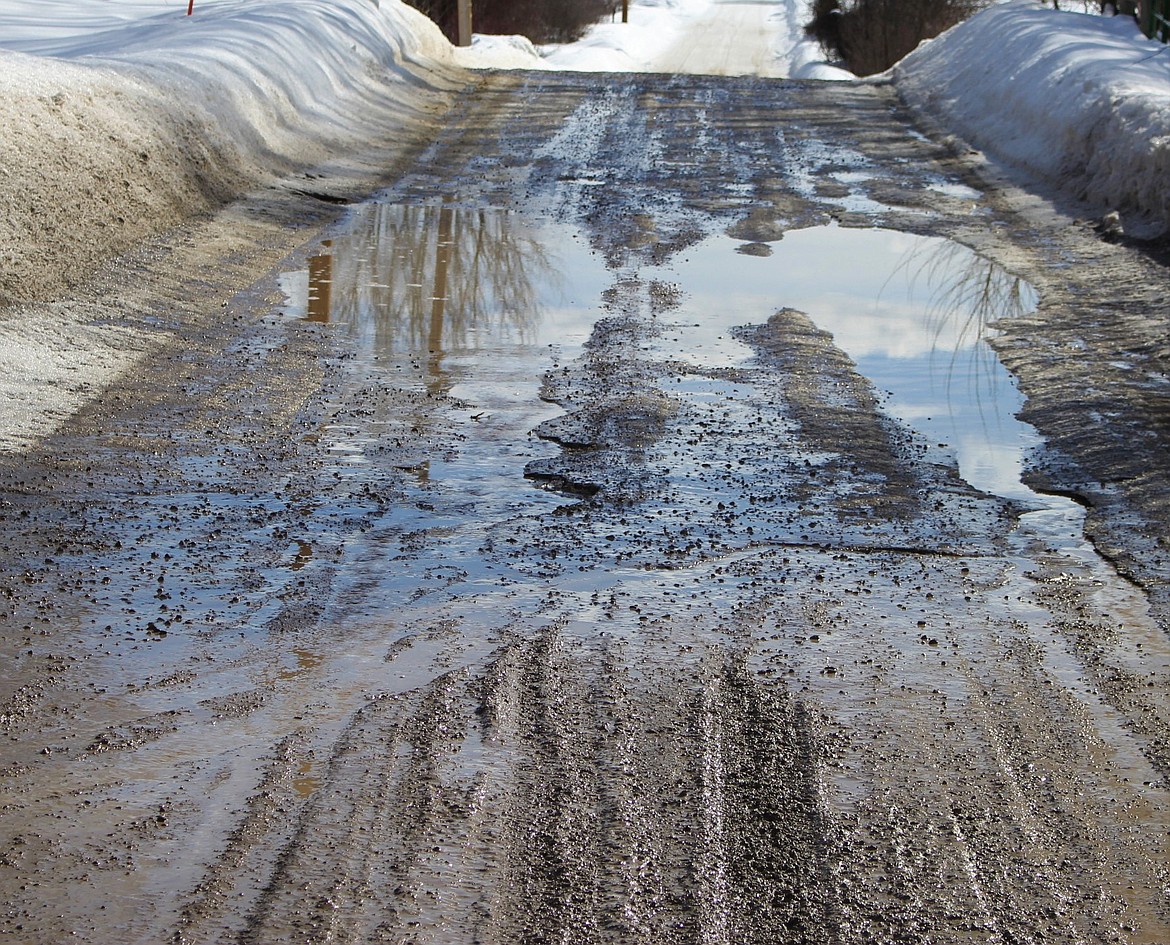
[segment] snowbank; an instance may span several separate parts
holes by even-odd
[[[486,69],[548,69],[553,68],[541,57],[539,49],[526,37],[517,35],[489,35],[473,34],[471,48],[454,47],[452,51],[456,62],[469,68]]]
[[[395,0],[256,0],[246,3],[197,0],[195,16],[186,17],[186,2],[137,0],[110,14],[111,5],[50,0],[0,0],[0,93],[0,283],[0,306],[48,295],[110,256],[190,215],[212,207],[269,177],[309,166],[434,114],[446,91],[464,84],[445,39],[428,19]]]
[[[890,71],[903,100],[975,147],[1056,186],[1102,211],[1119,211],[1130,231],[1147,236],[1170,227],[1170,48],[1142,37],[1132,19],[1060,12],[1020,0],[992,6],[913,52]]]
[[[807,79],[825,81],[849,81],[857,79],[856,75],[841,67],[830,64],[824,60],[824,54],[815,40],[802,35],[801,40],[792,47],[789,53],[789,77],[799,79]]]

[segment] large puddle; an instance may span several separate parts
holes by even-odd
[[[577,233],[503,212],[428,206],[394,206],[374,203],[356,210],[345,233],[330,241],[303,271],[286,274],[282,281],[293,315],[331,324],[343,333],[362,372],[432,399],[444,395],[453,406],[444,420],[467,429],[460,450],[424,456],[407,468],[422,485],[445,484],[481,501],[477,514],[488,519],[502,510],[562,503],[559,499],[531,488],[523,479],[523,467],[536,455],[553,451],[530,433],[537,424],[560,411],[539,399],[543,373],[577,356],[596,319],[597,301],[610,279],[602,263]],[[379,429],[377,418],[360,431],[332,431],[335,452],[348,463],[361,464]]]
[[[687,327],[659,343],[663,354],[711,367],[743,364],[753,352],[733,336],[734,327],[763,322],[781,306],[804,310],[848,354],[884,397],[884,408],[941,450],[952,453],[964,478],[975,488],[1047,511],[1042,527],[1051,532],[1078,531],[1079,510],[1068,500],[1036,494],[1020,481],[1024,457],[1039,441],[1033,429],[1015,418],[1022,398],[987,343],[992,321],[1030,310],[1037,300],[1031,286],[957,243],[891,231],[828,226],[790,232],[779,243],[746,245],[724,236],[710,237],[665,267],[641,267],[639,279],[675,287],[671,320]],[[543,373],[576,357],[602,311],[601,297],[616,277],[574,228],[499,211],[371,204],[356,211],[346,233],[329,242],[303,271],[287,274],[282,283],[294,315],[333,324],[346,334],[360,363],[413,374],[418,385],[432,394],[441,392],[472,405],[465,418],[494,428],[510,416],[509,431],[521,440],[539,420],[556,413],[537,398]],[[510,452],[498,436],[471,437],[455,466],[430,460],[425,475],[470,484],[478,477],[492,477],[500,488],[531,491],[510,469],[499,479]],[[675,398],[731,396],[731,392],[692,384],[669,391]],[[361,442],[348,446],[360,462]],[[529,444],[515,460],[534,455]],[[474,457],[478,440],[488,455]]]
[[[1031,310],[1037,301],[1033,288],[995,264],[951,241],[884,230],[826,226],[791,232],[761,255],[726,237],[713,237],[686,253],[680,270],[689,308],[709,329],[699,340],[705,358],[716,352],[730,361],[741,359],[748,349],[730,340],[729,330],[735,325],[762,321],[781,306],[806,312],[885,397],[884,408],[931,442],[954,453],[963,477],[977,488],[1006,498],[1036,498],[1019,480],[1024,452],[1039,442],[1033,429],[1014,418],[1023,400],[987,342],[992,321]]]
[[[282,277],[290,315],[331,325],[341,334],[362,380],[393,394],[352,423],[338,422],[321,433],[336,458],[338,474],[359,477],[386,440],[408,444],[396,467],[406,472],[407,501],[395,505],[381,520],[384,546],[368,553],[400,562],[384,588],[383,607],[415,599],[422,587],[506,585],[511,580],[479,555],[488,528],[552,510],[573,500],[535,486],[523,476],[532,461],[559,455],[559,449],[532,432],[562,410],[540,398],[543,378],[576,360],[622,281],[661,287],[670,304],[661,319],[649,292],[646,317],[659,322],[637,356],[702,367],[662,381],[665,394],[701,413],[745,411],[751,385],[721,378],[717,369],[749,365],[755,352],[737,338],[736,327],[763,323],[782,306],[802,310],[851,358],[879,392],[883,409],[916,432],[928,448],[923,461],[954,460],[962,477],[977,489],[1012,501],[1025,510],[1011,539],[1017,560],[1009,581],[1027,581],[1037,553],[1060,555],[1089,572],[1112,608],[1146,624],[1144,601],[1084,541],[1082,508],[1066,498],[1035,493],[1020,480],[1025,457],[1040,441],[1034,429],[1016,419],[1022,396],[988,344],[995,321],[1032,310],[1037,296],[1028,284],[958,243],[886,230],[827,226],[794,231],[769,244],[746,244],[718,234],[682,252],[668,264],[610,271],[582,233],[571,226],[495,210],[371,203],[355,209],[346,228],[301,270]],[[697,468],[667,470],[675,484],[670,501],[651,511],[657,523],[687,533],[696,510],[718,506],[727,483],[711,483],[700,469],[727,457],[701,454],[682,458]],[[835,543],[834,522],[802,522],[785,534],[767,514],[753,507],[743,512],[748,541]],[[739,443],[751,457],[736,472],[750,482],[753,462],[768,464],[770,433]],[[399,416],[412,402],[420,404],[417,421]],[[419,455],[411,458],[409,443],[417,438]]]
[[[952,463],[975,489],[1008,499],[1024,510],[1009,540],[1001,618],[1043,627],[1049,618],[1032,600],[1037,572],[1068,568],[1097,586],[1102,610],[1126,621],[1132,638],[1159,647],[1144,598],[1084,541],[1082,508],[1066,498],[1035,493],[1020,480],[1027,454],[1040,442],[1035,430],[1015,417],[1023,398],[988,344],[996,321],[1029,311],[1038,301],[1031,286],[958,243],[886,230],[822,227],[793,231],[771,244],[746,244],[723,235],[711,236],[663,265],[611,270],[575,227],[492,210],[371,203],[355,209],[346,227],[302,270],[282,277],[288,313],[338,331],[361,384],[389,393],[349,422],[337,421],[320,434],[335,456],[337,475],[361,481],[387,441],[398,443],[405,496],[388,507],[347,568],[363,585],[370,616],[472,596],[483,639],[462,638],[464,647],[484,646],[491,626],[507,626],[522,588],[551,587],[576,599],[576,619],[601,618],[614,588],[662,602],[700,593],[716,609],[734,613],[738,582],[697,571],[682,585],[638,553],[660,531],[662,560],[686,560],[691,545],[726,562],[754,547],[846,548],[870,542],[864,530],[799,506],[788,518],[754,502],[753,483],[775,460],[777,430],[753,421],[761,394],[735,370],[752,364],[756,351],[739,340],[738,327],[763,323],[781,307],[801,310],[826,332],[875,386],[883,409],[911,429],[926,449],[921,461]],[[524,478],[533,461],[561,456],[561,448],[534,435],[537,426],[564,413],[540,397],[546,375],[572,365],[619,295],[655,328],[623,356],[674,365],[657,381],[691,424],[671,457],[646,454],[670,478],[669,498],[645,506],[639,538],[618,511],[585,541],[591,549],[562,545],[555,566],[548,561],[551,529],[536,525],[545,549],[525,551],[522,525],[575,500]],[[1091,709],[1105,732],[1120,724],[1087,683],[1075,657],[1044,632],[1045,662]],[[723,418],[741,432],[734,464],[723,438],[705,436]],[[735,511],[738,533],[728,540],[723,502],[749,498]],[[506,558],[481,552],[514,541]],[[311,567],[312,555],[300,552],[295,563]],[[622,287],[635,283],[644,290],[622,296]],[[733,471],[710,476],[712,466]]]

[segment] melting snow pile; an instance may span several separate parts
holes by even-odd
[[[186,17],[186,0],[132,0],[120,4],[75,0],[0,0],[0,77],[0,279],[0,305],[39,296],[149,234],[214,205],[269,176],[309,166],[431,113],[444,85],[461,84],[453,76],[451,47],[429,20],[401,3],[369,0],[196,0],[196,16]]]
[[[1132,19],[1061,12],[1014,0],[987,9],[910,54],[891,70],[899,91],[910,106],[925,113],[974,146],[1106,211],[1119,211],[1131,232],[1150,235],[1170,225],[1170,48],[1142,37]]]

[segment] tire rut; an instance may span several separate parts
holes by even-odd
[[[359,711],[336,744],[320,784],[277,853],[245,926],[234,932],[224,926],[216,890],[241,888],[243,860],[231,847],[205,882],[201,907],[188,909],[181,940],[262,943],[305,937],[315,941],[648,942],[822,942],[835,938],[826,831],[818,785],[816,736],[804,706],[778,681],[759,681],[734,652],[712,650],[695,673],[629,666],[620,648],[584,652],[552,626],[531,639],[506,644],[481,674],[451,673],[416,691],[376,700]]]

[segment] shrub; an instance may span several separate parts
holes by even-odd
[[[933,37],[964,20],[985,5],[985,0],[813,0],[811,7],[812,18],[805,31],[818,40],[827,58],[842,61],[855,75],[864,76],[884,71],[910,52],[922,41]]]

